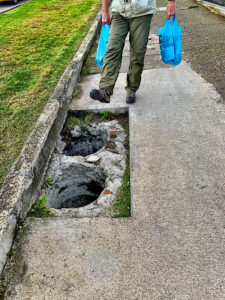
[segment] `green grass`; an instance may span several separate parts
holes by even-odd
[[[71,116],[68,116],[66,122],[65,126],[70,130],[71,130],[76,126],[83,127],[83,123],[79,118]]]
[[[91,125],[92,121],[95,119],[99,122],[110,121],[117,118],[119,115],[118,113],[109,111],[104,111],[98,114],[88,113],[83,112],[82,115],[76,114],[73,113],[68,116],[65,123],[65,127],[70,130],[71,130],[76,126],[78,126],[82,128],[86,128],[86,127]]]
[[[130,217],[131,215],[131,204],[130,185],[130,166],[128,161],[127,166],[122,179],[122,184],[117,193],[116,198],[113,205],[114,217]]]
[[[128,150],[126,165],[126,168],[122,178],[122,184],[118,191],[117,192],[116,197],[113,203],[113,215],[115,218],[122,217],[131,217],[131,197],[130,188],[131,190],[130,183],[130,160],[129,139],[129,123],[127,123],[124,128],[127,136],[126,147]]]
[[[104,111],[101,113],[101,117],[100,120],[103,121],[110,121],[116,118],[116,116],[117,118],[119,114],[115,112],[114,113],[110,111]]]
[[[0,15],[0,129],[0,187],[13,162],[17,159],[25,142],[35,125],[37,119],[54,89],[61,75],[81,43],[91,25],[91,23],[100,7],[101,0],[37,0],[28,2],[17,8],[6,13]]]
[[[78,117],[71,115],[68,116],[66,120],[65,126],[68,130],[72,130],[75,126],[78,126],[82,128],[85,128],[90,125],[92,120],[94,116],[95,115],[91,113],[87,113],[86,115],[82,117]]]
[[[35,202],[31,209],[28,213],[28,217],[44,218],[45,217],[52,217],[51,211],[48,207],[46,203],[46,195],[43,196],[43,197]]]

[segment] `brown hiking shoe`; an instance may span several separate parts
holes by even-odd
[[[110,103],[110,99],[111,93],[104,89],[96,90],[98,89],[94,89],[90,92],[90,96],[93,100],[97,100],[103,103]]]
[[[132,104],[136,102],[136,96],[135,92],[132,92],[128,91],[126,97],[126,103],[128,104]]]

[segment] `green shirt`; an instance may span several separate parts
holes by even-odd
[[[126,18],[132,18],[149,14],[153,14],[157,11],[156,6],[156,1],[154,0],[113,0],[112,7],[112,11],[116,11],[117,12],[121,15]]]

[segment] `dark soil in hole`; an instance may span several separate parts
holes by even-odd
[[[85,206],[89,204],[97,199],[97,197],[95,196],[81,195],[83,196],[78,196],[67,200],[63,202],[60,208],[77,208]]]
[[[73,173],[75,175],[67,177],[53,185],[48,194],[46,199],[46,203],[49,208],[61,209],[62,208],[76,208],[85,206],[96,200],[99,196],[103,190],[105,186],[105,176],[98,170],[93,169],[87,166],[80,166],[74,170],[70,169],[69,173]]]
[[[99,130],[95,130],[97,131],[92,133],[90,131],[86,130],[82,130],[82,134],[78,137],[72,137],[71,135],[70,141],[66,146],[64,150],[64,154],[70,156],[80,155],[81,156],[86,156],[96,152],[104,146],[107,140],[107,134],[104,132]]]
[[[92,113],[85,111],[73,111],[69,110],[67,119],[61,132],[62,140],[67,144],[64,150],[64,154],[69,156],[73,156],[77,155],[86,156],[94,153],[102,148],[106,144],[107,140],[107,133],[101,130],[95,130],[88,131],[87,127],[92,125],[94,123],[100,123],[106,121],[117,120],[119,123],[125,130],[128,136],[128,113],[122,114],[113,113],[109,111],[106,111],[102,113]],[[77,126],[81,128],[81,133],[77,136],[72,136],[71,131]]]
[[[77,208],[85,206],[96,200],[102,191],[103,189],[101,185],[96,182],[92,180],[91,182],[87,183],[85,183],[85,186],[83,185],[80,186],[81,188],[81,190],[79,190],[79,185],[77,187],[77,191],[76,191],[78,195],[75,196],[65,200],[65,201],[62,202],[60,207],[59,208],[59,209],[64,208]],[[62,190],[62,189],[59,189],[61,190],[57,193],[60,194]],[[64,190],[68,187],[64,187],[64,188],[63,191]]]
[[[61,132],[62,140],[66,143],[68,144],[72,142],[71,129],[72,131],[75,126],[77,126],[81,127],[82,133],[86,134],[85,133],[85,129],[90,126],[94,123],[100,123],[104,121],[106,121],[117,120],[119,123],[125,130],[128,136],[128,130],[129,124],[128,117],[128,113],[121,114],[113,113],[106,111],[102,113],[92,113],[85,111],[75,111],[69,110],[68,113],[67,119]],[[66,150],[66,151],[70,150],[72,147],[67,145]],[[75,138],[74,141],[76,140]]]

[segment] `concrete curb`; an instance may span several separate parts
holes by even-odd
[[[67,114],[67,110],[71,101],[73,92],[77,84],[84,61],[93,44],[101,24],[101,9],[97,15],[88,33],[84,39],[79,49],[66,69],[58,83],[45,108],[38,120],[35,128],[32,132],[22,151],[18,160],[12,167],[4,182],[3,186],[0,192],[0,274],[2,273],[5,263],[12,244],[17,223],[25,218],[27,213],[35,201],[47,167],[49,159],[54,148],[56,138],[61,130]]]
[[[225,17],[225,7],[224,7],[221,5],[216,4],[203,0],[197,0],[197,2],[205,7],[211,11],[209,12],[211,12],[215,14],[220,15],[220,16]]]
[[[14,9],[17,8],[17,7],[22,5],[26,3],[26,2],[30,2],[32,0],[25,0],[22,2],[17,3],[19,4],[13,5],[12,4],[7,7],[4,11],[0,11],[0,14],[2,14]]]

